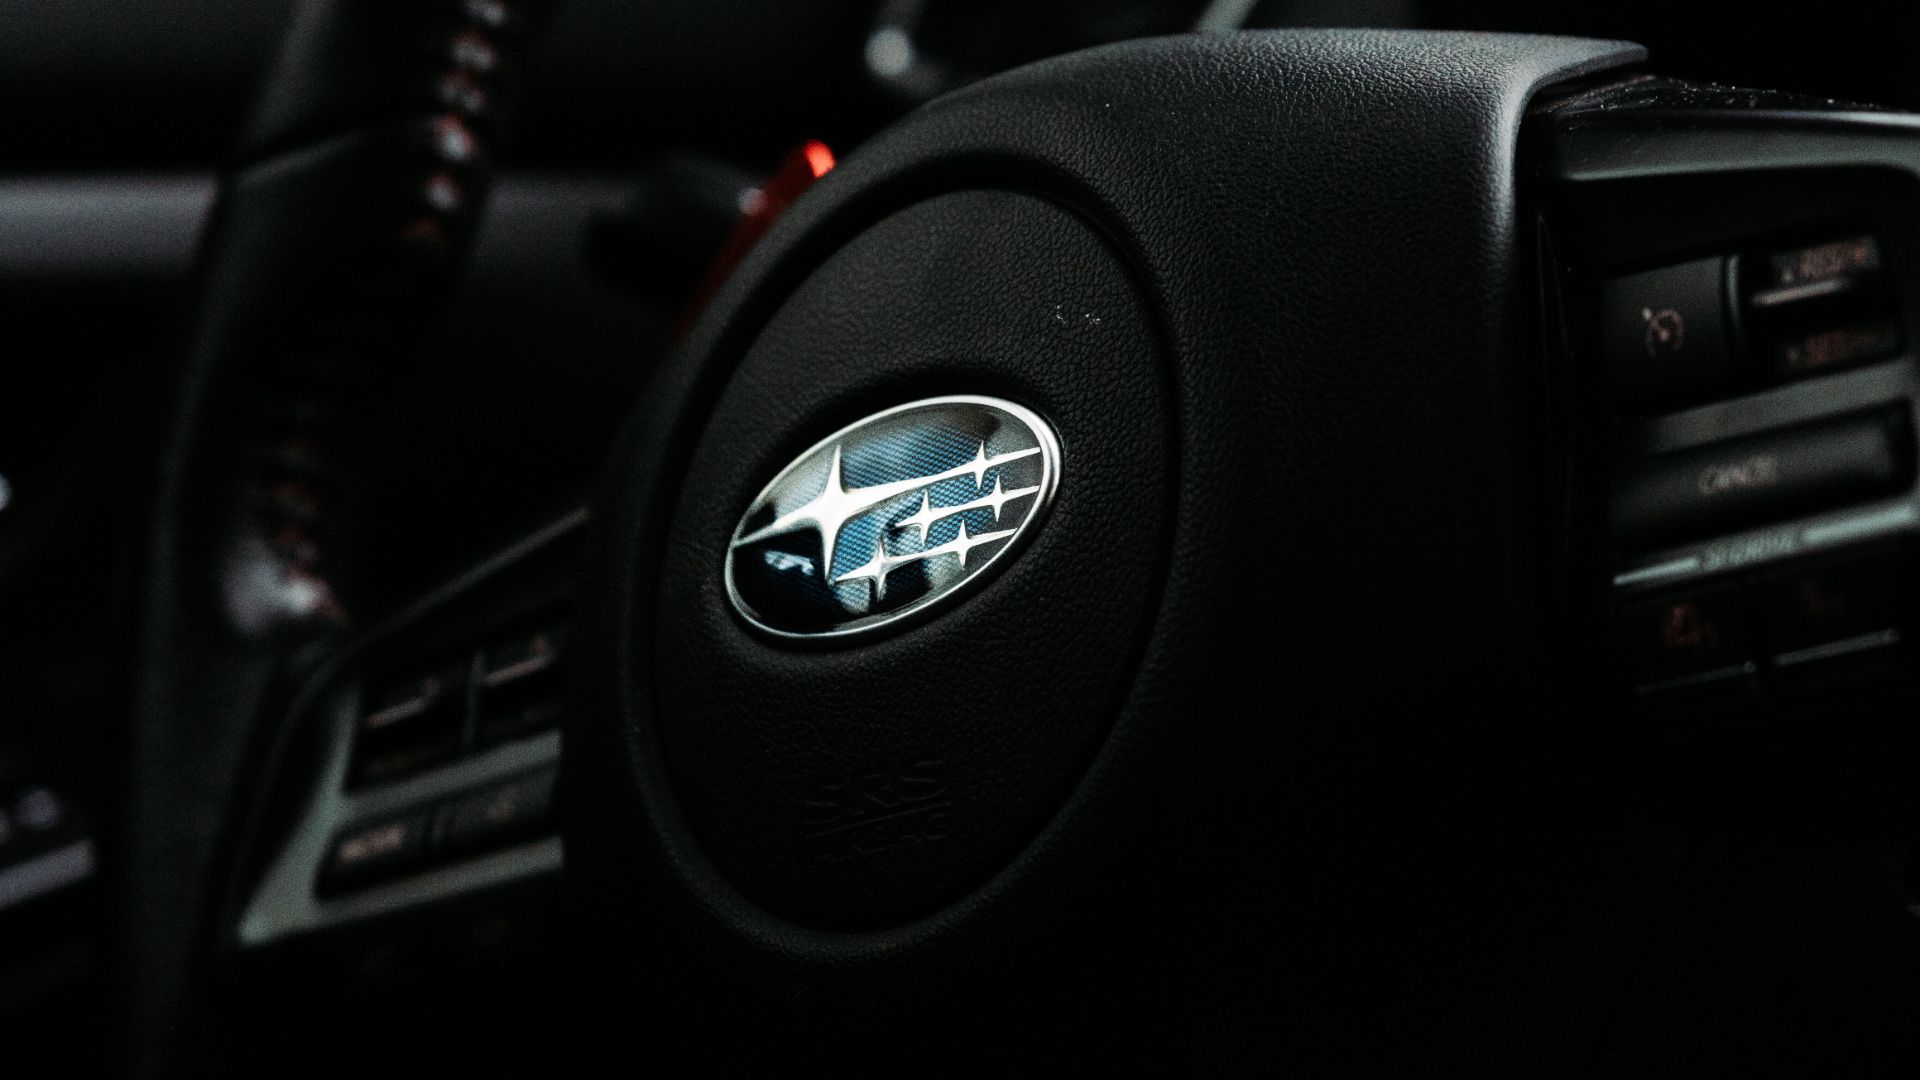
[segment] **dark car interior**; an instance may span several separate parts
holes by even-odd
[[[1561,1078],[1920,1076],[1920,486],[1920,8],[1844,3],[1768,15],[1646,2],[1446,5],[1428,0],[0,0],[0,642],[0,1077],[1096,1072]]]

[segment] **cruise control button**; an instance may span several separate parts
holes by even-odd
[[[483,651],[481,659],[481,685],[478,736],[482,746],[552,730],[559,725],[564,709],[563,663],[566,649],[566,623],[551,622],[503,639]]]
[[[1796,567],[1770,575],[1763,586],[1771,645],[1782,667],[1892,647],[1900,642],[1899,621],[1900,567],[1891,554],[1883,553],[1836,564]]]
[[[1877,274],[1882,264],[1878,243],[1873,236],[1866,235],[1768,254],[1763,275],[1750,299],[1753,307],[1765,309],[1847,292]]]
[[[455,704],[459,693],[459,670],[449,665],[433,671],[388,680],[371,688],[361,719],[362,731],[377,732],[424,717]]]
[[[467,697],[465,683],[467,661],[451,661],[438,667],[374,682],[369,687],[354,752],[350,781],[358,787],[400,779],[454,758],[460,752],[465,733]]]
[[[358,751],[350,778],[351,786],[362,787],[397,781],[450,761],[459,755],[458,732],[436,734],[433,738],[395,742],[370,738]]]
[[[1866,499],[1902,489],[1909,480],[1910,437],[1904,408],[1859,414],[1650,458],[1630,465],[1615,488],[1611,514],[1615,539],[1624,547],[1635,548],[1724,533]]]
[[[1726,262],[1716,257],[1607,280],[1602,287],[1602,341],[1616,400],[1637,400],[1691,396],[1733,382],[1736,372],[1725,325]]]
[[[482,657],[481,680],[483,686],[491,688],[547,671],[559,662],[565,645],[565,625],[551,625],[518,634],[486,649]]]
[[[1751,669],[1745,595],[1736,588],[1727,587],[1631,605],[1623,609],[1620,622],[1621,642],[1635,685],[1645,688],[1697,679],[1702,680],[1743,675]]]
[[[421,811],[407,816],[351,828],[336,837],[321,882],[322,890],[329,892],[364,884],[402,874],[423,864],[427,856],[431,811]]]
[[[451,804],[447,811],[445,841],[450,850],[472,851],[503,846],[524,839],[535,837],[546,831],[552,820],[556,774],[552,769],[504,781],[461,798]]]
[[[1774,371],[1780,378],[1792,378],[1819,373],[1890,355],[1898,350],[1899,334],[1895,323],[1887,317],[1848,323],[1844,325],[1787,335],[1777,340],[1773,349]]]
[[[484,701],[479,726],[479,737],[482,744],[490,746],[500,742],[529,736],[557,729],[564,718],[565,702],[561,687],[557,681],[549,681],[542,684],[521,684],[511,693],[503,692]]]

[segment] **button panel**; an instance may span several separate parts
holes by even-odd
[[[1612,622],[1621,680],[1645,700],[1753,700],[1837,677],[1892,671],[1907,642],[1906,546],[1920,533],[1914,402],[1920,400],[1920,374],[1904,354],[1908,333],[1898,245],[1885,210],[1871,212],[1868,198],[1857,211],[1829,202],[1815,216],[1779,215],[1745,235],[1723,232],[1735,218],[1698,204],[1674,217],[1646,202],[1584,239],[1599,257],[1588,302],[1611,393],[1612,479],[1606,511],[1616,593]],[[1673,260],[1659,265],[1660,235],[1674,236]]]
[[[562,733],[554,728],[486,746],[478,736],[480,706],[491,690],[547,676],[558,680],[567,660],[568,611],[586,513],[574,509],[461,573],[344,648],[297,697],[306,707],[289,721],[322,745],[286,759],[319,783],[294,782],[309,793],[293,817],[256,845],[257,881],[235,923],[236,940],[244,950],[293,941],[331,942],[322,931],[525,887],[549,888],[565,863],[553,809]],[[452,758],[417,772],[363,783],[370,746],[450,707],[460,739]]]
[[[1899,313],[1878,238],[1871,233],[1829,228],[1808,242],[1766,245],[1610,278],[1601,283],[1599,337],[1615,402],[1638,409],[1680,407],[1895,357],[1903,343]]]
[[[316,882],[319,894],[330,895],[409,875],[458,858],[481,855],[552,834],[555,770],[545,766],[479,786],[458,787],[461,765],[485,754],[490,762],[509,752],[503,744],[556,732],[564,712],[568,625],[563,613],[549,610],[475,639],[471,646],[432,662],[391,667],[364,681],[347,778],[348,790],[364,793],[381,812],[335,831]],[[418,781],[428,801],[393,812],[388,790]]]

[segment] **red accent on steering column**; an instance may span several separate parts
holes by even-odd
[[[677,339],[704,308],[721,286],[778,219],[803,193],[836,165],[835,155],[823,141],[810,140],[788,155],[758,188],[748,191],[741,200],[741,214],[730,236],[720,249],[680,319],[673,336]]]

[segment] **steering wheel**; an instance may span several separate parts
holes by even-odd
[[[526,834],[485,880],[564,863],[569,945],[606,978],[578,1007],[614,1046],[632,1037],[737,1066],[938,1058],[941,1069],[1002,1062],[1016,1036],[1063,1060],[1527,1073],[1586,1052],[1672,871],[1657,848],[1597,839],[1621,809],[1600,722],[1615,707],[1665,709],[1713,630],[1650,638],[1654,667],[1617,679],[1609,636],[1675,589],[1726,571],[1692,548],[1779,509],[1653,511],[1658,544],[1615,543],[1610,425],[1650,421],[1607,338],[1619,269],[1692,259],[1773,228],[1784,189],[1882,221],[1873,185],[1784,180],[1755,164],[1915,168],[1912,140],[1862,117],[1759,96],[1736,100],[1646,77],[1636,45],[1478,34],[1327,31],[1188,36],[1107,46],[988,79],[913,113],[826,175],[744,259],[637,401],[594,503],[378,623],[360,626],[354,503],[366,401],[429,333],[466,242],[518,58],[537,29],[520,4],[376,5],[306,3],[224,190],[206,248],[187,376],[163,459],[148,556],[119,837],[121,1016],[136,1074],[178,1069],[236,987],[235,957],[416,895],[390,882],[362,893],[356,868],[459,842],[462,782],[429,740],[385,755],[384,731],[455,712],[453,754],[490,784],[557,759],[561,845]],[[474,718],[504,675],[475,633],[520,624],[559,594],[510,582],[542,558],[568,568],[564,731],[494,746]],[[1758,435],[1700,418],[1728,389],[1687,365],[1724,320],[1678,294],[1642,347],[1679,358],[1645,377],[1695,425],[1645,436],[1652,451]],[[1849,430],[1893,457],[1910,461],[1912,435],[1893,422]],[[1863,410],[1906,398],[1894,375],[1848,387]],[[1788,390],[1752,430],[1817,413]],[[438,897],[467,880],[444,862],[414,884]],[[558,635],[513,661],[539,668]]]

